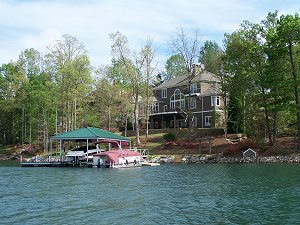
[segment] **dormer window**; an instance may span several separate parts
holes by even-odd
[[[167,98],[167,89],[163,89],[162,88],[161,93],[162,98]]]

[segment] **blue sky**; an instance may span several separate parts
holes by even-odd
[[[111,42],[108,34],[118,31],[127,36],[130,48],[137,51],[144,45],[148,36],[152,39],[156,52],[156,60],[160,65],[164,65],[165,60],[170,56],[169,45],[172,35],[179,26],[188,31],[199,29],[201,41],[210,40],[216,40],[221,46],[225,32],[230,33],[239,28],[239,24],[244,20],[248,20],[252,22],[259,22],[266,17],[268,12],[278,10],[280,14],[290,14],[299,13],[300,5],[299,0],[191,0],[83,0],[8,0],[0,0],[0,64],[6,63],[17,60],[20,53],[27,48],[34,48],[44,54],[48,52],[47,47],[53,40],[61,39],[62,34],[69,34],[75,37],[84,44],[89,53],[92,65],[97,67],[111,63]]]

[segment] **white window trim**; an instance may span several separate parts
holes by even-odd
[[[159,102],[155,102],[153,106],[153,109],[154,113],[159,113]]]
[[[192,83],[190,86],[190,93],[193,94],[197,93],[197,85],[198,87],[197,83]]]
[[[173,94],[170,98],[170,105],[171,109],[175,109],[176,103],[179,103],[179,107],[182,109],[185,109],[185,98],[181,91],[178,89],[176,89]],[[173,98],[173,97],[178,90],[180,97],[180,99],[179,99],[175,100],[177,99],[172,100]]]
[[[168,110],[168,105],[164,105],[164,112],[167,112]]]
[[[166,88],[161,90],[161,94],[162,98],[167,98],[167,89]]]
[[[190,109],[196,109],[197,107],[197,101],[195,97],[191,97],[190,100]]]
[[[211,96],[211,106],[220,106],[220,96]]]
[[[211,126],[212,124],[212,116],[205,116],[205,126]],[[209,120],[209,118],[210,118],[210,119]],[[209,123],[209,121],[210,121],[210,122]]]

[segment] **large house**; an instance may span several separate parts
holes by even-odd
[[[220,93],[220,83],[217,75],[207,72],[199,72],[196,76],[192,77],[188,76],[180,76],[165,82],[154,88],[154,95],[155,99],[153,107],[149,117],[150,128],[154,129],[175,128],[181,128],[188,127],[188,122],[189,120],[187,115],[190,115],[190,123],[193,127],[202,128],[216,127],[220,125],[224,116],[223,109],[223,100]]]

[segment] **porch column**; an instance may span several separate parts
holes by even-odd
[[[151,116],[150,121],[150,129],[153,129],[154,127],[153,122],[154,124],[153,119]]]
[[[161,125],[161,129],[164,129],[164,122],[163,115],[160,116],[162,116]]]
[[[172,128],[176,129],[176,114],[174,114],[174,127]]]

